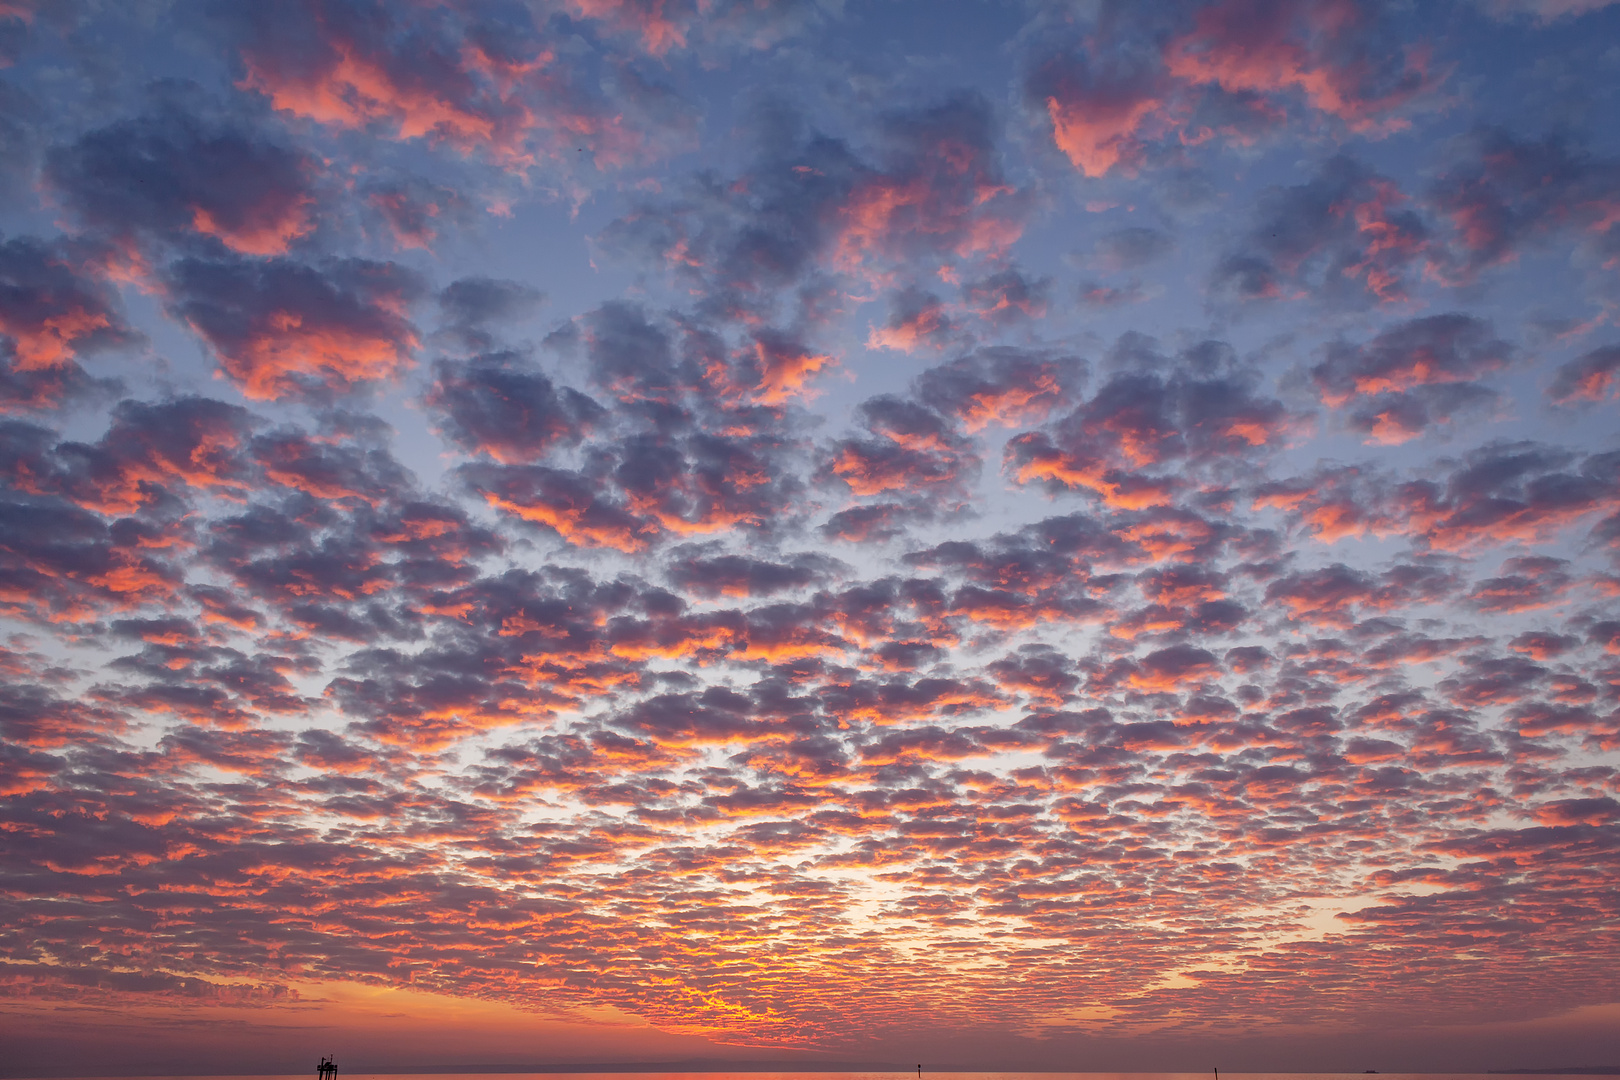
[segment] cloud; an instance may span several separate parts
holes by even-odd
[[[826,556],[811,552],[800,553],[779,561],[756,559],[722,552],[713,548],[694,547],[671,553],[674,557],[669,564],[668,576],[674,584],[690,594],[702,597],[733,596],[739,597],[766,596],[828,582],[840,565]]]
[[[1169,234],[1161,230],[1140,226],[1133,226],[1106,232],[1095,241],[1093,257],[1100,268],[1114,272],[1138,270],[1166,257],[1175,249],[1175,242]]]
[[[1331,118],[1357,133],[1377,137],[1409,126],[1401,111],[1434,85],[1422,46],[1401,40],[1381,5],[1350,0],[1216,0],[1167,8],[1107,7],[1073,47],[1047,51],[1031,64],[1022,87],[1027,104],[1044,115],[1056,146],[1085,177],[1102,177],[1117,168],[1130,173],[1163,156],[1170,145],[1195,146],[1213,139],[1247,145],[1295,116]]]
[[[1137,689],[1151,691],[1174,690],[1190,683],[1201,683],[1209,679],[1218,669],[1216,658],[1206,650],[1186,645],[1176,645],[1147,654],[1128,678],[1130,684]]]
[[[910,353],[925,345],[939,350],[949,344],[956,330],[941,299],[933,293],[926,293],[913,286],[894,294],[890,301],[890,315],[884,327],[874,327],[868,338],[868,347],[893,349]]]
[[[144,549],[137,529],[114,530],[100,517],[59,500],[9,495],[1,517],[7,522],[0,536],[0,566],[9,585],[0,606],[14,618],[58,622],[89,621],[106,611],[127,611],[148,602],[161,601],[173,594],[181,580],[180,571],[157,550]]]
[[[264,94],[276,109],[335,126],[357,128],[378,124],[400,139],[431,137],[464,151],[485,150],[507,161],[522,157],[523,134],[534,121],[515,89],[522,77],[545,66],[550,56],[532,47],[523,51],[524,37],[508,38],[509,51],[487,55],[477,42],[463,59],[445,38],[433,39],[448,28],[422,20],[409,61],[401,48],[410,33],[387,13],[369,20],[347,5],[310,0],[272,20],[248,10],[234,12],[235,30],[242,36],[243,86]]]
[[[39,125],[46,114],[39,103],[26,91],[8,81],[0,80],[0,195],[14,199],[34,174],[44,137]],[[0,61],[4,56],[6,47],[3,43],[4,32],[0,30]]]
[[[1031,207],[1029,196],[1006,179],[996,144],[999,125],[988,102],[975,94],[959,94],[931,107],[888,112],[879,119],[870,161],[841,140],[804,131],[799,116],[771,111],[759,119],[761,152],[750,168],[728,183],[710,175],[693,184],[683,198],[646,203],[603,230],[601,243],[614,254],[669,271],[701,293],[703,314],[751,323],[773,316],[779,297],[828,273],[852,276],[879,287],[895,286],[904,270],[1000,258],[1021,235]]]
[[[9,984],[28,987],[51,999],[103,1007],[151,1002],[240,1006],[273,1002],[279,1003],[299,1001],[299,993],[283,984],[241,984],[216,982],[158,971],[114,970],[96,967],[71,968],[44,973],[31,966],[7,963],[3,974]]]
[[[730,44],[734,42],[757,49],[769,48],[839,15],[841,4],[824,0],[725,0],[703,3],[692,0],[567,0],[567,9],[580,16],[598,21],[612,32],[632,36],[650,55],[659,56],[702,44]]]
[[[468,226],[473,218],[472,210],[465,196],[453,188],[430,182],[418,177],[404,176],[371,182],[363,189],[365,205],[378,217],[398,249],[432,250],[442,234]]]
[[[482,452],[507,465],[538,461],[553,447],[576,444],[607,416],[605,410],[588,396],[570,388],[557,388],[545,374],[509,356],[493,355],[462,362],[440,361],[434,364],[434,380],[425,397],[425,404],[442,419],[441,433],[468,452]]]
[[[391,380],[412,366],[419,336],[407,317],[408,304],[422,292],[417,276],[399,265],[359,259],[340,259],[314,265],[283,259],[260,260],[183,258],[167,268],[165,279],[170,309],[204,339],[220,361],[222,371],[249,397],[258,400],[343,393],[362,383]]]
[[[1100,48],[1095,56],[1090,52],[1055,56],[1033,67],[1023,88],[1027,101],[1044,111],[1049,120],[1055,145],[1084,176],[1099,177],[1121,164],[1129,168],[1139,164],[1146,151],[1139,132],[1162,106],[1175,86],[1154,57],[1113,54]]]
[[[913,503],[887,502],[868,503],[850,507],[832,514],[819,530],[829,538],[854,543],[869,541],[878,542],[895,539],[904,535],[907,527],[912,524],[933,521],[936,516],[931,508]]]
[[[599,168],[618,168],[687,142],[692,130],[692,115],[663,88],[625,64],[609,77],[593,82],[566,39],[558,39],[521,7],[486,2],[455,9],[357,5],[343,0],[303,0],[271,17],[256,9],[218,8],[215,15],[227,38],[236,43],[242,66],[238,88],[262,94],[274,110],[334,128],[361,131],[389,140],[420,141],[515,170],[568,160],[576,149],[588,150]]]
[[[744,364],[758,374],[749,379],[754,399],[765,405],[782,405],[791,399],[813,397],[816,393],[808,385],[809,381],[824,370],[836,365],[831,355],[819,353],[790,335],[762,330],[753,334],[752,349],[744,355]]]
[[[1607,400],[1620,382],[1620,345],[1596,348],[1562,365],[1556,371],[1547,392],[1549,397],[1558,404],[1595,403]]]
[[[1191,29],[1169,42],[1163,57],[1172,76],[1197,84],[1215,84],[1229,93],[1299,94],[1313,110],[1335,117],[1362,134],[1404,129],[1408,122],[1390,115],[1429,85],[1419,50],[1400,41],[1382,19],[1380,6],[1349,0],[1224,0],[1198,8]]]
[[[642,306],[623,301],[610,301],[581,319],[594,381],[609,393],[624,400],[662,401],[681,394],[689,388],[696,389],[701,383],[701,369],[692,358],[677,357],[663,328],[653,323]]]
[[[980,280],[967,282],[963,287],[964,299],[968,307],[982,320],[992,326],[999,327],[1046,316],[1051,279],[1029,279],[1016,269],[1008,268]]]
[[[1253,377],[1234,365],[1226,346],[1208,343],[1185,353],[1168,377],[1148,371],[1122,372],[1113,376],[1088,400],[1044,431],[1021,433],[1007,444],[1007,466],[1022,483],[1038,482],[1055,491],[1088,490],[1113,507],[1132,509],[1169,505],[1182,482],[1176,475],[1155,475],[1148,470],[1174,462],[1213,464],[1262,452],[1285,442],[1302,422],[1279,401],[1255,395]]]
[[[1528,16],[1543,24],[1578,16],[1610,7],[1616,0],[1479,0],[1480,5],[1494,18],[1505,20]]]
[[[830,477],[842,482],[857,497],[873,496],[891,492],[916,492],[932,488],[945,492],[960,492],[962,484],[979,468],[969,444],[930,409],[895,396],[886,395],[864,401],[858,410],[861,421],[873,437],[844,439],[835,443],[823,468]]]
[[[1559,800],[1544,804],[1537,808],[1535,813],[1537,821],[1549,825],[1570,825],[1581,824],[1598,826],[1607,824],[1620,816],[1620,803],[1611,797],[1606,796],[1597,798]]]
[[[248,129],[204,121],[173,107],[161,112],[97,129],[50,153],[43,173],[58,197],[85,225],[116,237],[134,236],[184,244],[208,238],[241,255],[285,255],[291,246],[314,231],[319,213],[315,185],[320,166],[312,157]]]
[[[725,435],[705,433],[674,441],[653,432],[625,441],[612,477],[634,511],[671,536],[697,536],[745,528],[767,537],[786,521],[804,486],[799,476],[776,467],[779,460],[796,450],[771,429]]]
[[[28,236],[0,241],[0,363],[0,409],[47,408],[107,388],[89,376],[78,363],[79,358],[138,342],[138,334],[126,323],[116,296],[107,283],[60,244],[50,244]]]
[[[1620,161],[1598,155],[1567,138],[1552,134],[1538,141],[1522,140],[1498,128],[1482,128],[1461,141],[1453,160],[1428,193],[1428,202],[1450,221],[1456,253],[1445,270],[1450,279],[1466,283],[1486,269],[1512,263],[1525,252],[1552,239],[1567,237],[1606,264],[1620,255],[1620,235],[1613,194],[1620,174]]]
[[[1494,444],[1469,454],[1442,486],[1414,481],[1399,493],[1397,506],[1410,517],[1410,530],[1438,550],[1453,551],[1502,542],[1534,542],[1554,534],[1595,513],[1606,512],[1616,501],[1615,483],[1609,473],[1610,455],[1590,455],[1575,471],[1564,471],[1573,462],[1566,456],[1532,444]]]
[[[468,330],[481,328],[491,323],[521,318],[533,313],[544,301],[544,294],[533,287],[520,282],[482,277],[467,277],[453,282],[438,293],[437,300],[440,308],[452,326]]]
[[[1396,564],[1377,574],[1336,563],[1320,569],[1290,573],[1266,585],[1265,599],[1285,605],[1292,617],[1321,625],[1347,627],[1353,612],[1386,611],[1439,602],[1455,593],[1459,584],[1457,577],[1443,568],[1418,564]]]
[[[967,432],[977,432],[992,424],[1008,427],[1045,421],[1055,409],[1070,403],[1088,369],[1079,357],[1007,346],[983,348],[943,365],[928,369],[918,378],[917,389],[922,401],[944,415],[958,419]]]
[[[596,485],[576,473],[537,466],[498,466],[471,464],[460,467],[460,475],[469,488],[483,496],[490,504],[522,520],[545,526],[572,544],[589,547],[607,547],[626,552],[637,552],[647,547],[649,534],[657,533],[656,526],[635,517],[622,507],[599,496]]]
[[[1128,562],[1136,550],[1130,540],[1104,528],[1097,520],[1080,515],[1049,519],[1015,533],[998,534],[980,543],[952,541],[906,555],[905,562],[917,567],[938,568],[961,578],[964,584],[946,602],[946,593],[939,594],[941,613],[958,614],[1005,629],[1028,627],[1051,621],[1086,623],[1103,622],[1115,613],[1105,598],[1111,589],[1111,580],[1094,580],[1093,565]]]
[[[277,430],[258,436],[249,449],[267,478],[283,486],[327,502],[352,500],[375,507],[410,486],[409,475],[382,449],[311,436],[298,430]]]
[[[570,0],[569,6],[579,15],[599,20],[615,31],[633,34],[641,38],[643,47],[652,55],[660,56],[672,50],[686,46],[696,8],[692,6],[650,0]]]
[[[1509,643],[1511,648],[1524,653],[1539,661],[1555,658],[1573,647],[1577,643],[1574,638],[1549,632],[1528,631],[1519,635]]]
[[[129,514],[143,507],[159,507],[188,490],[238,496],[250,489],[258,478],[242,451],[258,421],[242,408],[207,398],[189,397],[160,402],[122,401],[113,408],[109,428],[95,444],[61,442],[53,448],[54,461],[42,461],[33,468],[35,492],[62,495],[80,506],[105,514]]]
[[[1084,282],[1078,287],[1076,299],[1081,306],[1088,309],[1109,309],[1142,302],[1150,298],[1150,292],[1140,280],[1133,279],[1117,286],[1109,285],[1095,281]]]
[[[815,377],[837,366],[834,357],[816,351],[795,334],[757,325],[732,348],[717,332],[694,320],[657,317],[638,304],[613,300],[588,313],[581,321],[593,381],[632,412],[656,406],[723,412],[732,417],[732,427],[752,429],[760,425],[775,426],[784,407],[816,397]]]
[[[1398,481],[1352,468],[1328,469],[1292,480],[1262,484],[1255,491],[1256,508],[1274,507],[1289,514],[1300,525],[1327,543],[1347,537],[1404,535],[1425,548],[1443,552],[1463,552],[1506,544],[1541,542],[1597,514],[1610,512],[1615,496],[1608,455],[1594,454],[1578,462],[1575,455],[1531,442],[1493,442],[1468,453],[1441,478]]]
[[[1344,155],[1327,160],[1312,180],[1300,186],[1270,189],[1258,200],[1253,225],[1237,249],[1223,256],[1213,274],[1212,289],[1240,300],[1288,299],[1303,296],[1343,304],[1370,302],[1394,303],[1409,300],[1407,277],[1411,268],[1423,269],[1431,255],[1431,229],[1393,182]]]
[[[872,258],[900,260],[933,257],[999,255],[1022,234],[1027,201],[1004,178],[995,146],[996,125],[988,103],[976,96],[961,95],[926,110],[891,114],[883,124],[882,171],[866,173],[852,187],[835,215],[837,235],[831,255],[832,265],[848,273],[866,267]]]
[[[1508,560],[1503,564],[1501,576],[1480,581],[1469,598],[1478,608],[1489,612],[1520,612],[1548,607],[1560,603],[1575,583],[1567,569],[1568,561],[1545,556],[1528,556]]]
[[[1311,368],[1308,375],[1325,406],[1350,409],[1346,422],[1354,430],[1366,433],[1368,442],[1394,446],[1426,433],[1466,409],[1487,407],[1498,399],[1497,393],[1476,380],[1506,367],[1515,357],[1513,346],[1493,336],[1489,323],[1457,312],[1412,320],[1388,328],[1362,348],[1339,342],[1326,346],[1326,358]]]

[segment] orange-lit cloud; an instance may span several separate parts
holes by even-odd
[[[392,265],[351,261],[325,270],[281,260],[264,264],[214,263],[186,259],[172,271],[169,286],[173,308],[216,351],[223,371],[251,398],[263,400],[295,395],[317,388],[340,391],[356,384],[392,379],[411,366],[419,336],[404,315],[417,284],[409,274]]]

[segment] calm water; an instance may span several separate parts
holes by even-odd
[[[909,1080],[915,1080],[915,1071],[702,1072],[545,1072],[541,1073],[497,1072],[451,1073],[369,1073],[362,1071],[341,1071],[339,1080]],[[949,1076],[950,1080],[1212,1080],[1212,1073],[1094,1072],[962,1072],[924,1069],[924,1078]],[[1246,1073],[1222,1071],[1221,1080],[1369,1080],[1365,1073]],[[1462,1072],[1406,1073],[1378,1073],[1378,1080],[1506,1080],[1506,1075]],[[141,1080],[313,1080],[313,1070],[291,1076],[284,1075],[197,1077],[171,1077],[147,1076]],[[1593,1080],[1592,1074],[1532,1074],[1539,1080]],[[79,1078],[79,1080],[124,1080],[128,1078]]]

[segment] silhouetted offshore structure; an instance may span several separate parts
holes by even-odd
[[[322,1058],[318,1067],[317,1074],[318,1080],[336,1080],[337,1072],[332,1056],[328,1056]]]

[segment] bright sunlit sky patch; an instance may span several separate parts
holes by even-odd
[[[1159,0],[1131,3],[856,0],[0,0],[0,1038],[8,1075],[294,1068],[334,1051],[352,1068],[601,1062],[913,1062],[983,1068],[1385,1069],[1576,1065],[1614,1061],[1620,836],[1620,307],[1620,7],[1603,0]]]

